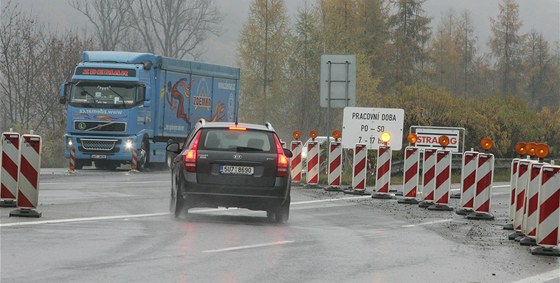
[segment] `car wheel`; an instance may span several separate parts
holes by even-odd
[[[176,190],[175,195],[172,196],[172,211],[170,212],[174,213],[175,218],[181,217],[180,216],[185,213],[188,213],[188,209],[185,204],[185,200],[181,193],[182,191],[180,184],[176,185],[179,186]]]
[[[290,202],[290,197],[288,197],[282,205],[277,208],[274,214],[275,219],[276,223],[282,224],[287,222],[289,218]]]

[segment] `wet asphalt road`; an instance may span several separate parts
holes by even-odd
[[[452,212],[430,211],[411,205],[397,204],[396,200],[382,200],[301,187],[293,187],[291,213],[288,225],[269,224],[265,213],[236,209],[193,209],[187,218],[177,220],[168,214],[170,176],[166,170],[130,174],[127,169],[114,172],[89,169],[74,175],[65,175],[65,169],[45,169],[41,173],[38,210],[44,215],[39,219],[8,217],[11,208],[0,208],[1,282],[309,282],[560,282],[560,258],[530,255],[527,248],[506,239],[510,231],[501,230],[507,219],[509,186],[503,183],[495,184],[492,201],[493,221],[471,221]],[[452,198],[451,207],[459,201]]]

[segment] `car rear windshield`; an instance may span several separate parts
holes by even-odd
[[[275,152],[273,133],[264,131],[252,130],[248,129],[244,130],[234,130],[219,128],[215,129],[211,128],[203,130],[199,144],[199,148],[205,150],[222,150],[227,151],[248,152],[252,151],[259,152]]]

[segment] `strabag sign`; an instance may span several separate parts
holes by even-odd
[[[404,118],[404,109],[384,108],[345,107],[343,114],[342,143],[343,148],[349,149],[353,149],[357,143],[361,143],[366,144],[367,149],[378,149],[383,143],[381,140],[381,134],[386,131],[392,137],[388,143],[392,150],[402,150]]]
[[[416,146],[420,148],[436,148],[440,149],[444,148],[440,145],[438,140],[440,136],[446,135],[449,139],[449,145],[445,148],[455,153],[462,153],[462,148],[460,147],[461,141],[461,128],[453,129],[445,128],[447,129],[430,127],[425,128],[419,127],[414,128],[418,138]]]

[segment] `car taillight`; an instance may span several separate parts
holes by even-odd
[[[284,155],[284,152],[281,144],[277,136],[275,134],[274,136],[276,145],[277,153],[277,176],[280,177],[286,176],[289,172],[289,162],[288,158]]]
[[[183,165],[184,169],[188,172],[196,172],[197,152],[198,145],[201,133],[201,131],[199,131],[196,135],[191,146],[186,153],[183,158]]]

